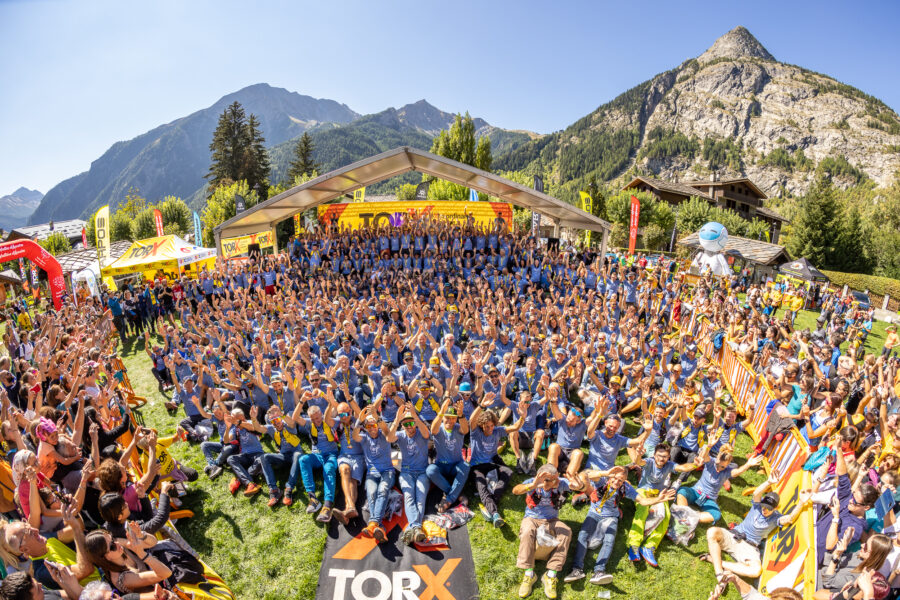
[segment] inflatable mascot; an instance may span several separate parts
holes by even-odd
[[[728,229],[718,222],[710,222],[703,225],[698,234],[702,249],[693,259],[691,267],[701,274],[709,272],[719,276],[725,276],[731,274],[731,270],[723,253],[728,237]]]

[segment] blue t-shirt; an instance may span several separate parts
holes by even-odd
[[[532,501],[526,501],[526,507],[524,517],[528,518],[549,520],[558,518],[558,507],[552,502],[555,495],[558,501],[559,496],[569,491],[569,485],[568,480],[560,477],[557,489],[555,490],[556,494],[552,491],[538,488],[529,492],[527,496]],[[523,485],[528,485],[534,482],[534,478],[530,478],[522,482]]]
[[[402,471],[418,473],[424,472],[428,464],[428,440],[422,436],[418,430],[410,437],[405,430],[397,431],[397,445],[400,451],[402,458]]]
[[[762,513],[761,504],[753,502],[750,510],[744,520],[735,527],[733,531],[742,533],[752,545],[759,546],[764,539],[778,526],[778,520],[781,518],[782,514],[776,510],[766,518]]]
[[[572,449],[580,448],[582,442],[586,433],[587,427],[586,422],[582,419],[574,426],[569,426],[566,422],[566,418],[559,422],[559,427],[557,435],[557,443],[563,448],[571,450]]]
[[[641,477],[638,485],[638,489],[650,489],[660,491],[666,488],[666,479],[674,470],[676,465],[673,461],[669,461],[661,468],[657,466],[655,460],[648,460],[642,469]]]
[[[363,451],[365,456],[366,463],[369,471],[377,471],[379,472],[393,469],[391,457],[391,447],[389,442],[385,439],[384,435],[380,433],[374,438],[366,432],[361,433]]]
[[[502,438],[507,436],[505,428],[501,426],[495,426],[492,432],[489,436],[484,433],[481,427],[474,428],[470,433],[470,446],[471,450],[470,465],[476,465],[490,463],[497,454],[497,449]]]
[[[713,459],[706,463],[700,478],[692,489],[700,496],[707,499],[716,500],[721,489],[725,481],[729,479],[733,470],[738,466],[733,462],[721,471],[717,471],[715,460]]]
[[[435,462],[440,463],[456,463],[463,460],[462,453],[464,441],[464,435],[461,433],[459,424],[457,422],[449,432],[445,427],[441,426],[440,430],[432,436],[436,453]]]
[[[263,449],[259,439],[256,433],[242,427],[236,427],[236,432],[232,430],[232,434],[237,436],[242,454],[251,454],[262,453]]]
[[[312,453],[326,454],[337,453],[339,450],[339,446],[336,432],[323,420],[322,424],[317,426],[313,423],[311,419],[307,418],[306,424],[297,429],[304,432],[310,436],[312,443]]]
[[[352,431],[355,426],[355,422],[351,418],[351,422],[348,424],[337,422],[334,429],[340,443],[340,455],[349,456],[363,454],[363,450],[362,445],[354,441],[352,435]]]
[[[285,425],[280,432],[274,426],[270,424],[266,426],[267,433],[277,442],[279,448],[279,452],[286,453],[297,451],[300,447],[300,440],[297,436],[296,428],[292,428]]]
[[[594,469],[607,470],[614,466],[616,458],[619,452],[628,445],[628,438],[618,433],[614,434],[612,438],[608,438],[602,430],[598,429],[590,440],[590,448],[588,458],[588,467]]]
[[[593,489],[591,493],[591,511],[598,512],[601,518],[619,518],[618,503],[621,496],[633,500],[637,498],[638,494],[635,488],[628,482],[624,482],[619,490],[613,492],[607,488],[607,478],[602,478],[597,482],[593,484]]]
[[[198,391],[195,387],[192,392],[188,393],[184,388],[177,395],[177,401],[183,404],[186,416],[191,417],[199,417],[201,414],[195,403],[191,400],[196,400],[199,405],[199,395]]]

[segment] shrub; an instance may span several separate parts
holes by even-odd
[[[872,293],[880,296],[889,295],[895,299],[900,299],[900,280],[879,276],[823,270],[822,272],[830,279],[833,285],[841,288],[845,285],[848,285],[850,289],[862,291],[867,290]]]

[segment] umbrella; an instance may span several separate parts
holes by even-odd
[[[779,265],[779,271],[783,274],[789,275],[804,280],[816,282],[830,282],[829,278],[820,271],[805,258],[801,258]]]

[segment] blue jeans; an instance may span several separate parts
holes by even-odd
[[[601,571],[605,570],[614,545],[618,522],[618,517],[600,517],[596,510],[591,509],[587,515],[578,534],[575,554],[572,563],[572,568],[583,569],[589,542],[599,525],[603,534],[603,541],[594,566],[594,571]]]
[[[237,452],[238,446],[231,444],[224,446],[219,442],[207,442],[201,442],[201,450],[206,460],[208,465],[224,467],[228,458]]]
[[[251,483],[252,479],[247,470],[263,453],[254,452],[256,453],[244,453],[231,455],[227,459],[227,463],[234,473],[236,477],[242,484],[247,485]]]
[[[394,483],[396,471],[392,468],[382,471],[370,470],[367,475],[365,484],[369,511],[371,521],[381,524],[384,514],[389,494]]]
[[[401,471],[399,478],[400,486],[403,493],[405,510],[408,523],[412,527],[421,527],[424,517],[425,503],[428,490],[430,485],[430,481],[425,471]]]
[[[299,474],[299,457],[302,453],[293,451],[286,453],[267,453],[258,458],[265,480],[271,491],[278,489],[277,481],[275,473],[275,469],[284,467],[290,465],[290,473],[287,486],[293,488],[292,483],[296,483],[297,478]]]
[[[324,455],[317,453],[303,454],[299,459],[300,470],[304,487],[308,495],[314,495],[316,490],[314,477],[313,473],[314,469],[322,469],[324,482],[324,500],[329,506],[333,504],[336,490],[337,453],[332,453]],[[290,480],[287,487],[293,487]]]
[[[469,464],[463,460],[455,463],[444,463],[438,462],[428,465],[426,472],[429,479],[440,489],[444,492],[448,503],[453,504],[458,498],[467,480],[470,468]],[[452,484],[446,479],[453,477]]]

